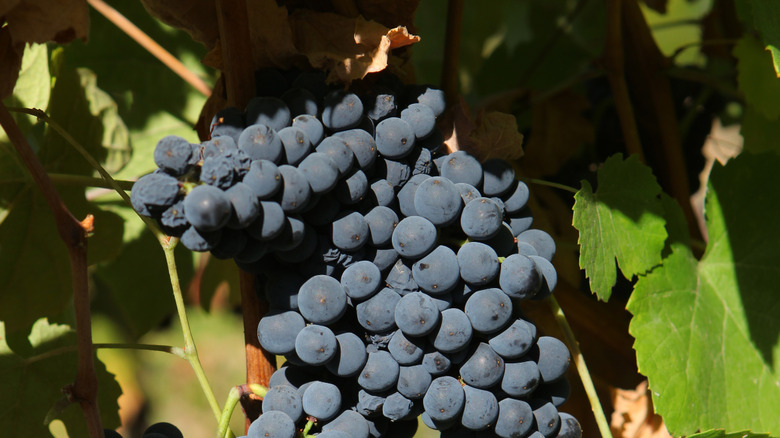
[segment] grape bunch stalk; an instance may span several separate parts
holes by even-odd
[[[417,429],[417,417],[444,437],[581,437],[581,427],[575,418],[559,409],[570,393],[565,374],[572,358],[562,341],[540,334],[519,308],[523,300],[542,300],[554,291],[558,278],[552,263],[556,245],[548,233],[532,228],[528,189],[505,160],[493,159],[482,163],[465,151],[443,152],[443,136],[435,122],[445,109],[444,93],[430,86],[405,85],[390,74],[381,74],[351,91],[327,86],[321,73],[264,70],[257,73],[260,96],[253,98],[245,109],[225,108],[211,122],[211,139],[194,145],[179,137],[164,137],[153,154],[159,169],[134,183],[131,200],[138,213],[157,219],[162,229],[193,251],[208,251],[219,259],[233,259],[241,269],[253,274],[271,308],[258,325],[258,340],[264,349],[287,360],[272,376],[262,404],[262,414],[250,425],[247,436],[289,438],[303,434],[329,438],[412,437]]]

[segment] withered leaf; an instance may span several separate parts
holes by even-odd
[[[477,119],[476,128],[471,133],[469,137],[472,143],[470,152],[482,161],[492,158],[502,158],[508,161],[513,161],[521,158],[524,154],[522,146],[523,142],[523,136],[518,130],[516,119],[513,115],[495,111],[480,113]]]
[[[652,399],[648,390],[648,381],[643,381],[634,389],[627,390],[616,388],[610,390],[614,409],[609,427],[616,438],[672,438],[665,426],[662,418],[654,413]]]

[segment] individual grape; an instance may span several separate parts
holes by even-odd
[[[539,385],[541,376],[537,364],[532,360],[523,360],[516,362],[506,362],[504,368],[504,374],[500,385],[502,390],[511,396],[516,397],[525,397],[531,394]]]
[[[397,197],[400,209],[403,214],[408,217],[418,215],[416,210],[414,201],[417,189],[425,180],[432,178],[428,175],[420,174],[418,175],[414,175],[400,190]]]
[[[446,99],[443,91],[426,85],[409,85],[406,90],[410,103],[418,102],[431,108],[435,116],[438,117],[443,113],[446,107]]]
[[[302,129],[293,126],[289,126],[278,130],[277,135],[280,139],[283,146],[285,160],[289,165],[297,166],[309,153],[312,146],[310,141]]]
[[[368,95],[364,101],[364,107],[366,111],[366,116],[370,119],[378,122],[388,117],[394,116],[397,111],[397,99],[391,90],[384,89],[380,89]]]
[[[261,346],[267,351],[273,354],[280,355],[287,354],[295,350],[295,340],[298,334],[305,326],[305,322],[302,316],[298,312],[292,311],[274,311],[269,313],[260,320],[257,330],[258,339]]]
[[[483,186],[482,191],[485,197],[501,196],[510,191],[515,183],[515,173],[513,168],[506,160],[495,158],[486,161],[482,164],[483,170]]]
[[[322,427],[323,431],[339,431],[347,433],[350,438],[369,438],[369,425],[365,418],[358,412],[351,410],[345,410],[334,419]]]
[[[405,295],[420,289],[414,280],[411,266],[409,266],[409,263],[403,260],[398,260],[394,265],[385,278],[385,283],[391,288],[401,295]]]
[[[421,292],[413,292],[403,296],[397,304],[395,310],[395,320],[396,324],[406,335],[413,336],[423,336],[435,330],[440,317],[440,312],[431,297]]]
[[[415,141],[415,133],[410,124],[398,117],[390,117],[383,120],[377,124],[375,138],[377,149],[384,157],[392,159],[399,159],[405,157],[412,151]]]
[[[540,256],[530,255],[529,257],[535,264],[538,270],[541,272],[542,280],[540,289],[533,298],[537,300],[543,299],[550,295],[551,295],[557,284],[557,273],[554,266],[546,259]]]
[[[439,351],[435,350],[424,354],[422,362],[422,365],[427,372],[433,376],[439,376],[449,371],[451,364],[450,359]]]
[[[465,306],[465,312],[474,330],[481,333],[488,334],[493,333],[504,327],[511,317],[512,311],[512,303],[508,296],[499,289],[492,288],[477,291],[471,294]]]
[[[292,250],[299,246],[304,240],[306,224],[302,221],[300,217],[294,216],[286,216],[284,225],[281,234],[268,243],[277,251],[282,252]]]
[[[249,171],[244,177],[242,182],[252,189],[258,199],[264,200],[269,199],[279,191],[282,187],[282,177],[277,166],[273,162],[266,160],[256,160],[251,163]]]
[[[462,183],[455,184],[459,192],[464,204],[465,205],[474,200],[481,197],[480,192],[474,187],[469,184]]]
[[[157,144],[154,151],[154,162],[158,167],[175,176],[181,176],[187,171],[192,155],[192,148],[189,142],[183,138],[174,135],[170,135],[161,139]]]
[[[327,421],[336,417],[340,410],[342,398],[341,392],[337,386],[330,383],[319,381],[314,381],[306,390],[303,395],[302,400],[303,409],[306,414],[314,417],[322,421]]]
[[[469,203],[464,206],[460,219],[461,228],[468,237],[475,240],[485,241],[490,239],[498,234],[502,225],[503,213],[499,205],[490,198],[480,197]]]
[[[373,203],[379,206],[392,207],[396,200],[394,186],[384,179],[378,179],[380,180],[373,181],[370,186],[370,190],[367,194]]]
[[[316,97],[306,89],[296,87],[289,89],[282,94],[280,98],[284,101],[290,112],[291,116],[295,117],[301,115],[317,116],[318,112],[318,109]]]
[[[399,222],[394,231],[392,237],[392,243],[393,247],[401,256],[414,259],[422,257],[435,248],[437,234],[435,225],[425,218],[417,216],[411,216],[403,219]]]
[[[360,122],[363,116],[363,104],[357,95],[341,90],[333,90],[325,95],[323,103],[323,109],[321,117],[323,124],[329,129],[336,131],[342,131],[357,126]]]
[[[433,163],[431,153],[428,149],[422,148],[416,148],[411,154],[409,158],[409,162],[412,169],[412,175],[423,174],[430,175],[433,171]]]
[[[298,294],[298,304],[299,310],[302,316],[312,323],[326,325],[331,324],[338,320],[346,311],[347,303],[347,297],[340,283],[335,279],[329,276],[323,275],[318,275],[307,280],[301,287]]]
[[[501,288],[509,297],[521,299],[528,299],[533,297],[539,291],[542,281],[542,276],[533,260],[526,256],[518,254],[513,254],[505,259],[501,265],[499,280],[499,284]]]
[[[190,226],[181,234],[180,241],[184,246],[192,251],[201,252],[209,251],[214,248],[218,244],[221,237],[221,230],[211,231],[202,231],[198,230],[194,227]]]
[[[437,226],[445,226],[450,224],[457,220],[463,206],[459,191],[454,184],[445,178],[439,177],[431,177],[420,183],[414,195],[414,208],[418,215],[424,217]]]
[[[517,236],[523,232],[530,229],[533,223],[533,217],[530,208],[525,207],[517,212],[505,218],[512,232],[513,236]],[[539,255],[534,248],[534,255]],[[521,243],[532,246],[526,242]],[[519,248],[519,242],[518,244],[518,250]]]
[[[262,412],[265,413],[271,411],[280,411],[286,413],[295,423],[299,420],[303,414],[302,399],[300,395],[296,389],[290,386],[284,385],[270,387],[262,401]]]
[[[401,366],[400,368],[397,386],[397,390],[405,397],[413,400],[422,398],[425,394],[430,385],[432,378],[431,374],[427,371],[425,366],[420,364],[409,366]]]
[[[466,385],[463,388],[465,396],[465,402],[460,423],[469,430],[480,431],[486,429],[496,421],[499,413],[499,406],[496,397],[491,392]]]
[[[477,348],[460,368],[460,374],[463,381],[467,384],[477,388],[490,388],[500,381],[504,372],[504,360],[486,343],[480,342]]]
[[[398,421],[407,418],[412,412],[413,402],[399,393],[395,392],[387,397],[383,405],[382,412],[384,416],[392,421]]]
[[[507,257],[517,252],[517,246],[511,228],[506,223],[502,223],[497,234],[493,237],[482,242],[495,249],[496,254],[500,257]]]
[[[173,229],[177,229],[181,227],[187,227],[189,224],[184,213],[184,204],[183,199],[177,201],[161,213],[160,221],[164,226]]]
[[[364,172],[360,170],[356,170],[337,183],[333,193],[342,204],[350,205],[355,204],[362,200],[366,194],[368,189],[368,181]]]
[[[280,236],[284,230],[287,220],[286,216],[278,203],[267,201],[260,201],[260,211],[257,218],[246,227],[246,232],[254,238],[260,241],[270,241]]]
[[[448,430],[454,426],[458,423],[457,418],[452,419],[447,421],[440,421],[434,420],[424,411],[420,416],[420,420],[430,429],[434,430],[443,431]]]
[[[555,437],[560,425],[560,416],[558,411],[552,403],[548,402],[544,403],[536,400],[532,400],[533,413],[537,431],[546,437]]]
[[[407,182],[412,175],[412,169],[408,163],[393,160],[386,158],[380,158],[376,166],[377,176],[386,180],[394,187],[401,187]]]
[[[145,429],[142,435],[144,438],[148,435],[154,434],[158,434],[166,438],[183,438],[183,435],[179,428],[172,424],[167,422],[158,422],[151,425]]]
[[[232,158],[223,154],[207,157],[203,162],[200,174],[200,181],[219,188],[225,190],[233,185],[235,176],[233,162]]]
[[[356,161],[359,167],[366,171],[370,170],[374,163],[377,157],[377,146],[373,136],[362,129],[352,129],[339,132],[333,135],[344,140],[348,147],[353,153]]]
[[[371,243],[375,246],[384,246],[391,243],[392,234],[399,221],[397,214],[390,208],[382,206],[377,206],[367,213],[364,218],[368,225],[370,231]]]
[[[213,138],[219,136],[228,136],[234,138],[236,142],[241,132],[245,126],[245,114],[241,109],[234,107],[228,107],[218,111],[212,119],[210,126],[210,137]]]
[[[409,124],[417,139],[423,139],[429,136],[433,133],[435,127],[436,119],[434,114],[430,107],[419,103],[415,103],[410,105],[401,112],[400,118]]]
[[[139,178],[133,185],[131,193],[131,202],[134,209],[141,215],[152,217],[159,214],[174,204],[179,194],[179,190],[178,181],[172,176],[162,173],[150,173]]]
[[[563,377],[571,361],[571,357],[568,349],[564,343],[554,337],[546,336],[540,336],[536,344],[538,348],[538,356],[537,363],[542,379],[546,383],[553,382]]]
[[[283,148],[281,140],[274,129],[264,124],[251,125],[244,129],[239,137],[238,146],[252,161],[257,160],[267,160],[275,163],[279,163],[283,156]]]
[[[243,229],[248,227],[260,214],[260,205],[257,197],[253,189],[243,182],[240,182],[227,190],[225,193],[232,207],[232,214],[227,224],[228,227],[236,229]]]
[[[214,256],[218,258],[225,259],[233,257],[236,262],[247,264],[257,262],[269,252],[269,247],[265,242],[261,242],[248,236],[246,231],[224,228],[218,245],[214,247],[211,251]]]
[[[366,260],[369,260],[379,268],[380,272],[385,272],[391,268],[392,268],[398,259],[399,255],[393,248],[386,249],[378,248],[369,248],[366,252]]]
[[[294,366],[287,363],[274,372],[269,380],[268,386],[273,387],[285,385],[294,388],[296,390],[306,383],[311,381],[315,378],[302,367]]]
[[[330,136],[323,139],[316,148],[317,152],[325,154],[331,158],[337,166],[340,176],[347,175],[352,168],[355,159],[355,155],[342,138],[335,136]]]
[[[441,312],[441,322],[438,328],[431,336],[431,341],[434,347],[438,350],[445,353],[453,353],[461,350],[468,346],[473,334],[473,329],[468,317],[462,310],[455,308],[450,308]]]
[[[326,364],[326,368],[333,374],[340,377],[350,377],[356,375],[365,365],[367,358],[367,354],[363,342],[356,334],[349,332],[345,332],[336,336],[339,347],[338,351],[334,358]]]
[[[339,178],[339,172],[336,163],[326,154],[315,152],[305,157],[297,167],[305,176],[313,193],[318,194],[326,193],[333,189],[337,183]]]
[[[332,225],[332,236],[333,244],[342,251],[355,251],[361,248],[369,239],[369,231],[368,224],[360,213],[354,212],[345,212],[336,217]]]
[[[358,379],[358,384],[364,389],[368,391],[375,392],[385,391],[395,386],[397,382],[399,374],[399,365],[387,351],[380,351],[368,353],[368,358],[364,367],[360,373]]]
[[[296,433],[296,428],[294,422],[286,413],[279,411],[269,411],[263,413],[254,421],[250,425],[247,431],[247,438],[294,438]]]
[[[418,364],[422,361],[424,353],[422,346],[424,343],[417,339],[414,338],[408,339],[401,330],[397,330],[392,336],[388,344],[388,350],[393,357],[400,365],[407,366]]]
[[[441,376],[433,380],[428,390],[423,398],[423,404],[425,411],[433,421],[446,421],[454,419],[462,412],[465,402],[465,395],[459,381],[450,376]]]
[[[374,264],[369,261],[364,260],[355,263],[345,269],[340,278],[341,285],[347,296],[354,300],[363,300],[371,297],[379,290],[382,280],[382,276],[379,268]]]
[[[564,412],[559,412],[560,422],[560,427],[558,432],[555,438],[581,438],[582,434],[582,430],[580,425],[576,418],[569,414]]]
[[[566,402],[570,394],[570,386],[566,377],[553,382],[540,384],[533,394],[534,398],[544,399],[551,402],[554,406],[559,407]]]
[[[551,261],[555,254],[556,249],[554,239],[547,233],[541,230],[535,229],[530,229],[517,236],[517,242],[524,242],[528,243],[536,249],[539,256]]]
[[[530,405],[526,401],[509,398],[505,398],[498,403],[499,409],[499,413],[494,428],[495,434],[502,438],[513,438],[526,436],[533,426],[533,411]]]
[[[447,156],[439,170],[440,175],[448,179],[454,183],[466,183],[478,189],[482,184],[483,173],[481,164],[474,157],[463,151],[457,151]]]
[[[246,121],[247,125],[263,124],[277,131],[278,131],[290,125],[291,121],[291,113],[285,102],[278,98],[272,97],[254,97],[248,103],[246,109]]]
[[[231,217],[231,204],[228,198],[223,191],[215,187],[208,185],[200,185],[193,188],[185,198],[184,203],[185,216],[190,224],[202,231],[212,231],[217,230],[225,226]]]
[[[442,131],[438,127],[434,127],[433,133],[427,137],[423,139],[416,141],[416,144],[420,147],[425,149],[433,153],[439,152],[441,148],[444,143],[444,137]],[[432,159],[431,168],[432,172],[435,168]]]
[[[304,261],[313,254],[317,247],[318,243],[318,234],[311,225],[304,223],[303,237],[300,243],[288,249],[277,249],[275,254],[276,258],[285,263],[290,264],[300,263]]]
[[[527,206],[527,204],[529,197],[529,190],[526,184],[522,181],[518,181],[509,195],[504,197],[503,198],[505,210],[509,215],[514,215],[518,213]]]
[[[532,323],[518,318],[513,324],[500,333],[494,336],[489,340],[489,344],[499,355],[505,359],[515,359],[523,356],[534,344],[536,336],[536,328]]]
[[[305,208],[311,197],[311,190],[308,181],[303,173],[295,167],[288,165],[283,165],[278,167],[279,173],[281,174],[283,183],[279,203],[285,213],[293,213],[298,212]]]
[[[316,115],[300,114],[293,118],[292,124],[291,126],[301,129],[305,134],[309,141],[313,146],[318,146],[324,137],[324,128],[319,119],[317,119]]]
[[[357,318],[360,325],[367,330],[373,333],[380,333],[388,331],[395,327],[394,311],[397,304],[401,298],[397,293],[388,288],[384,288],[371,298],[357,305],[356,308]]]
[[[460,277],[468,283],[475,285],[485,285],[491,282],[498,276],[500,267],[497,255],[493,249],[483,243],[477,242],[468,242],[459,249],[457,255],[457,261],[460,268]]]
[[[456,254],[448,247],[440,245],[427,255],[414,263],[412,270],[414,279],[418,286],[425,291],[431,294],[438,294],[448,292],[454,288],[460,279],[459,263]]]
[[[361,389],[358,393],[358,402],[356,406],[356,410],[365,417],[368,417],[380,412],[385,401],[385,397],[369,393]]]
[[[305,327],[298,333],[295,343],[295,352],[302,361],[309,365],[323,365],[332,359],[335,355],[337,349],[337,345],[336,337],[330,329],[324,326],[313,324]]]

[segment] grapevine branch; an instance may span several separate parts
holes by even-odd
[[[88,3],[100,13],[144,48],[180,77],[205,96],[211,95],[211,89],[202,79],[192,72],[180,61],[146,34],[123,15],[115,9],[101,0],[88,0]]]
[[[441,85],[446,97],[448,106],[454,105],[458,100],[459,53],[462,27],[462,19],[464,4],[463,0],[450,0],[448,7],[447,14],[446,37],[444,51],[444,59],[442,70]]]
[[[92,340],[87,267],[87,235],[92,226],[90,216],[82,223],[71,214],[60,197],[48,175],[5,105],[0,101],[0,122],[8,137],[34,179],[54,215],[59,235],[67,247],[70,260],[76,324],[78,357],[77,374],[74,383],[66,388],[70,399],[79,402],[85,416],[90,438],[100,438],[104,437],[97,401],[98,384],[94,366],[94,358]]]

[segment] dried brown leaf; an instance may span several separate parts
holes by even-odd
[[[590,107],[585,96],[569,91],[564,91],[533,106],[531,132],[525,149],[526,155],[523,161],[523,168],[529,176],[555,175],[560,169],[583,144],[594,141],[593,124],[581,114]]]
[[[513,115],[495,111],[480,113],[477,119],[476,128],[470,133],[469,138],[472,144],[468,151],[482,161],[492,158],[502,158],[508,161],[513,161],[523,157],[523,136],[518,130],[516,119]]]
[[[149,13],[170,26],[184,30],[196,41],[202,43],[209,51],[218,45],[219,29],[216,23],[216,5],[215,0],[140,0]]]
[[[362,16],[369,20],[373,20],[388,27],[404,26],[409,29],[414,29],[414,15],[421,0],[397,0],[393,1],[381,0],[356,0],[357,8]]]
[[[610,427],[614,437],[619,438],[672,438],[665,426],[662,418],[654,413],[652,399],[648,390],[648,381],[643,381],[635,389],[625,390],[617,388],[611,389],[612,401],[614,409],[611,420]]]
[[[274,67],[287,69],[293,66],[296,59],[300,56],[293,42],[293,33],[287,8],[280,6],[273,0],[262,0],[258,1],[247,2],[248,15],[253,62],[256,69],[264,67]]]

